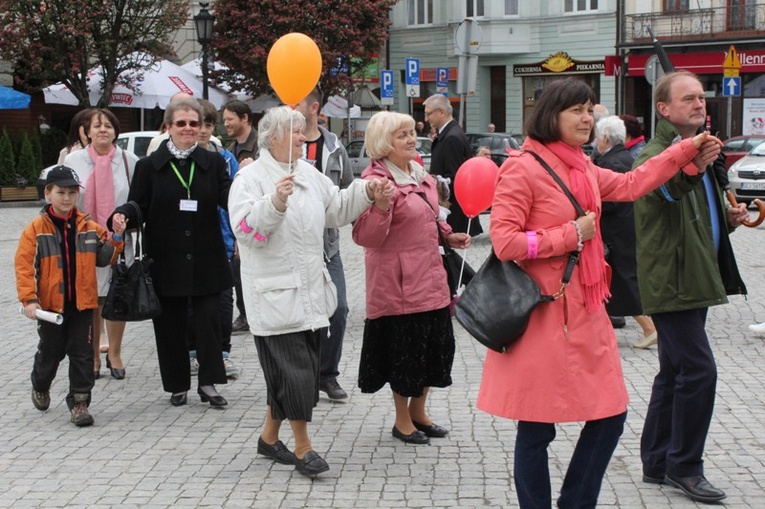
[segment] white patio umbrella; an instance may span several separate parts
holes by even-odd
[[[231,87],[227,82],[222,82],[217,85],[220,89],[225,91],[234,99],[240,100],[248,104],[254,113],[261,113],[268,109],[283,104],[273,94],[263,94],[255,98],[248,93],[239,91],[233,92]],[[200,79],[202,74],[201,67],[201,59],[198,58],[181,65],[182,68],[191,72]],[[227,68],[218,62],[211,63],[211,69],[216,70],[223,70]]]
[[[132,71],[127,71],[129,80],[135,83],[135,91],[119,84],[115,86],[108,106],[151,109],[157,107],[165,109],[173,95],[180,92],[185,92],[195,97],[202,97],[203,84],[194,74],[167,60],[160,60],[149,68],[142,70],[143,76],[140,80],[135,76],[139,73]],[[42,89],[46,103],[78,105],[77,99],[62,82]],[[88,84],[91,104],[95,104],[99,100],[102,75],[100,68],[94,68],[89,73]],[[217,107],[221,107],[228,99],[227,94],[214,87],[208,87],[209,93],[209,100]]]

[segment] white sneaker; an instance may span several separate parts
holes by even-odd
[[[232,360],[228,357],[224,357],[223,360],[227,378],[238,379],[240,372],[240,368],[236,367]]]
[[[190,367],[191,375],[197,375],[198,373],[199,368],[199,364],[196,357],[194,357],[190,356]]]
[[[752,324],[748,326],[750,331],[760,334],[765,334],[765,322],[764,322],[756,324]]]

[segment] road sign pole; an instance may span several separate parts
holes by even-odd
[[[727,101],[726,130],[726,134],[729,139],[732,135],[732,97],[728,95]]]

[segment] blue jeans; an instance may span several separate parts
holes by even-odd
[[[327,380],[335,378],[339,375],[339,364],[342,352],[342,345],[345,333],[348,310],[345,278],[341,256],[339,252],[331,257],[327,265],[331,278],[337,289],[337,297],[338,303],[336,311],[330,318],[330,328],[323,328],[320,332],[320,380]]]
[[[557,503],[558,508],[595,508],[605,472],[622,432],[627,413],[623,413],[612,417],[587,422],[582,430],[567,471]],[[523,421],[519,421],[517,429],[514,464],[514,478],[519,504],[522,509],[550,508],[552,502],[547,448],[556,435],[555,424]]]

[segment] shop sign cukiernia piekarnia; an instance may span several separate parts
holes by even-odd
[[[537,63],[521,64],[513,65],[513,76],[517,77],[547,75],[563,75],[580,74],[605,73],[605,61],[582,61],[573,59],[565,52],[559,52],[551,55],[545,60]]]

